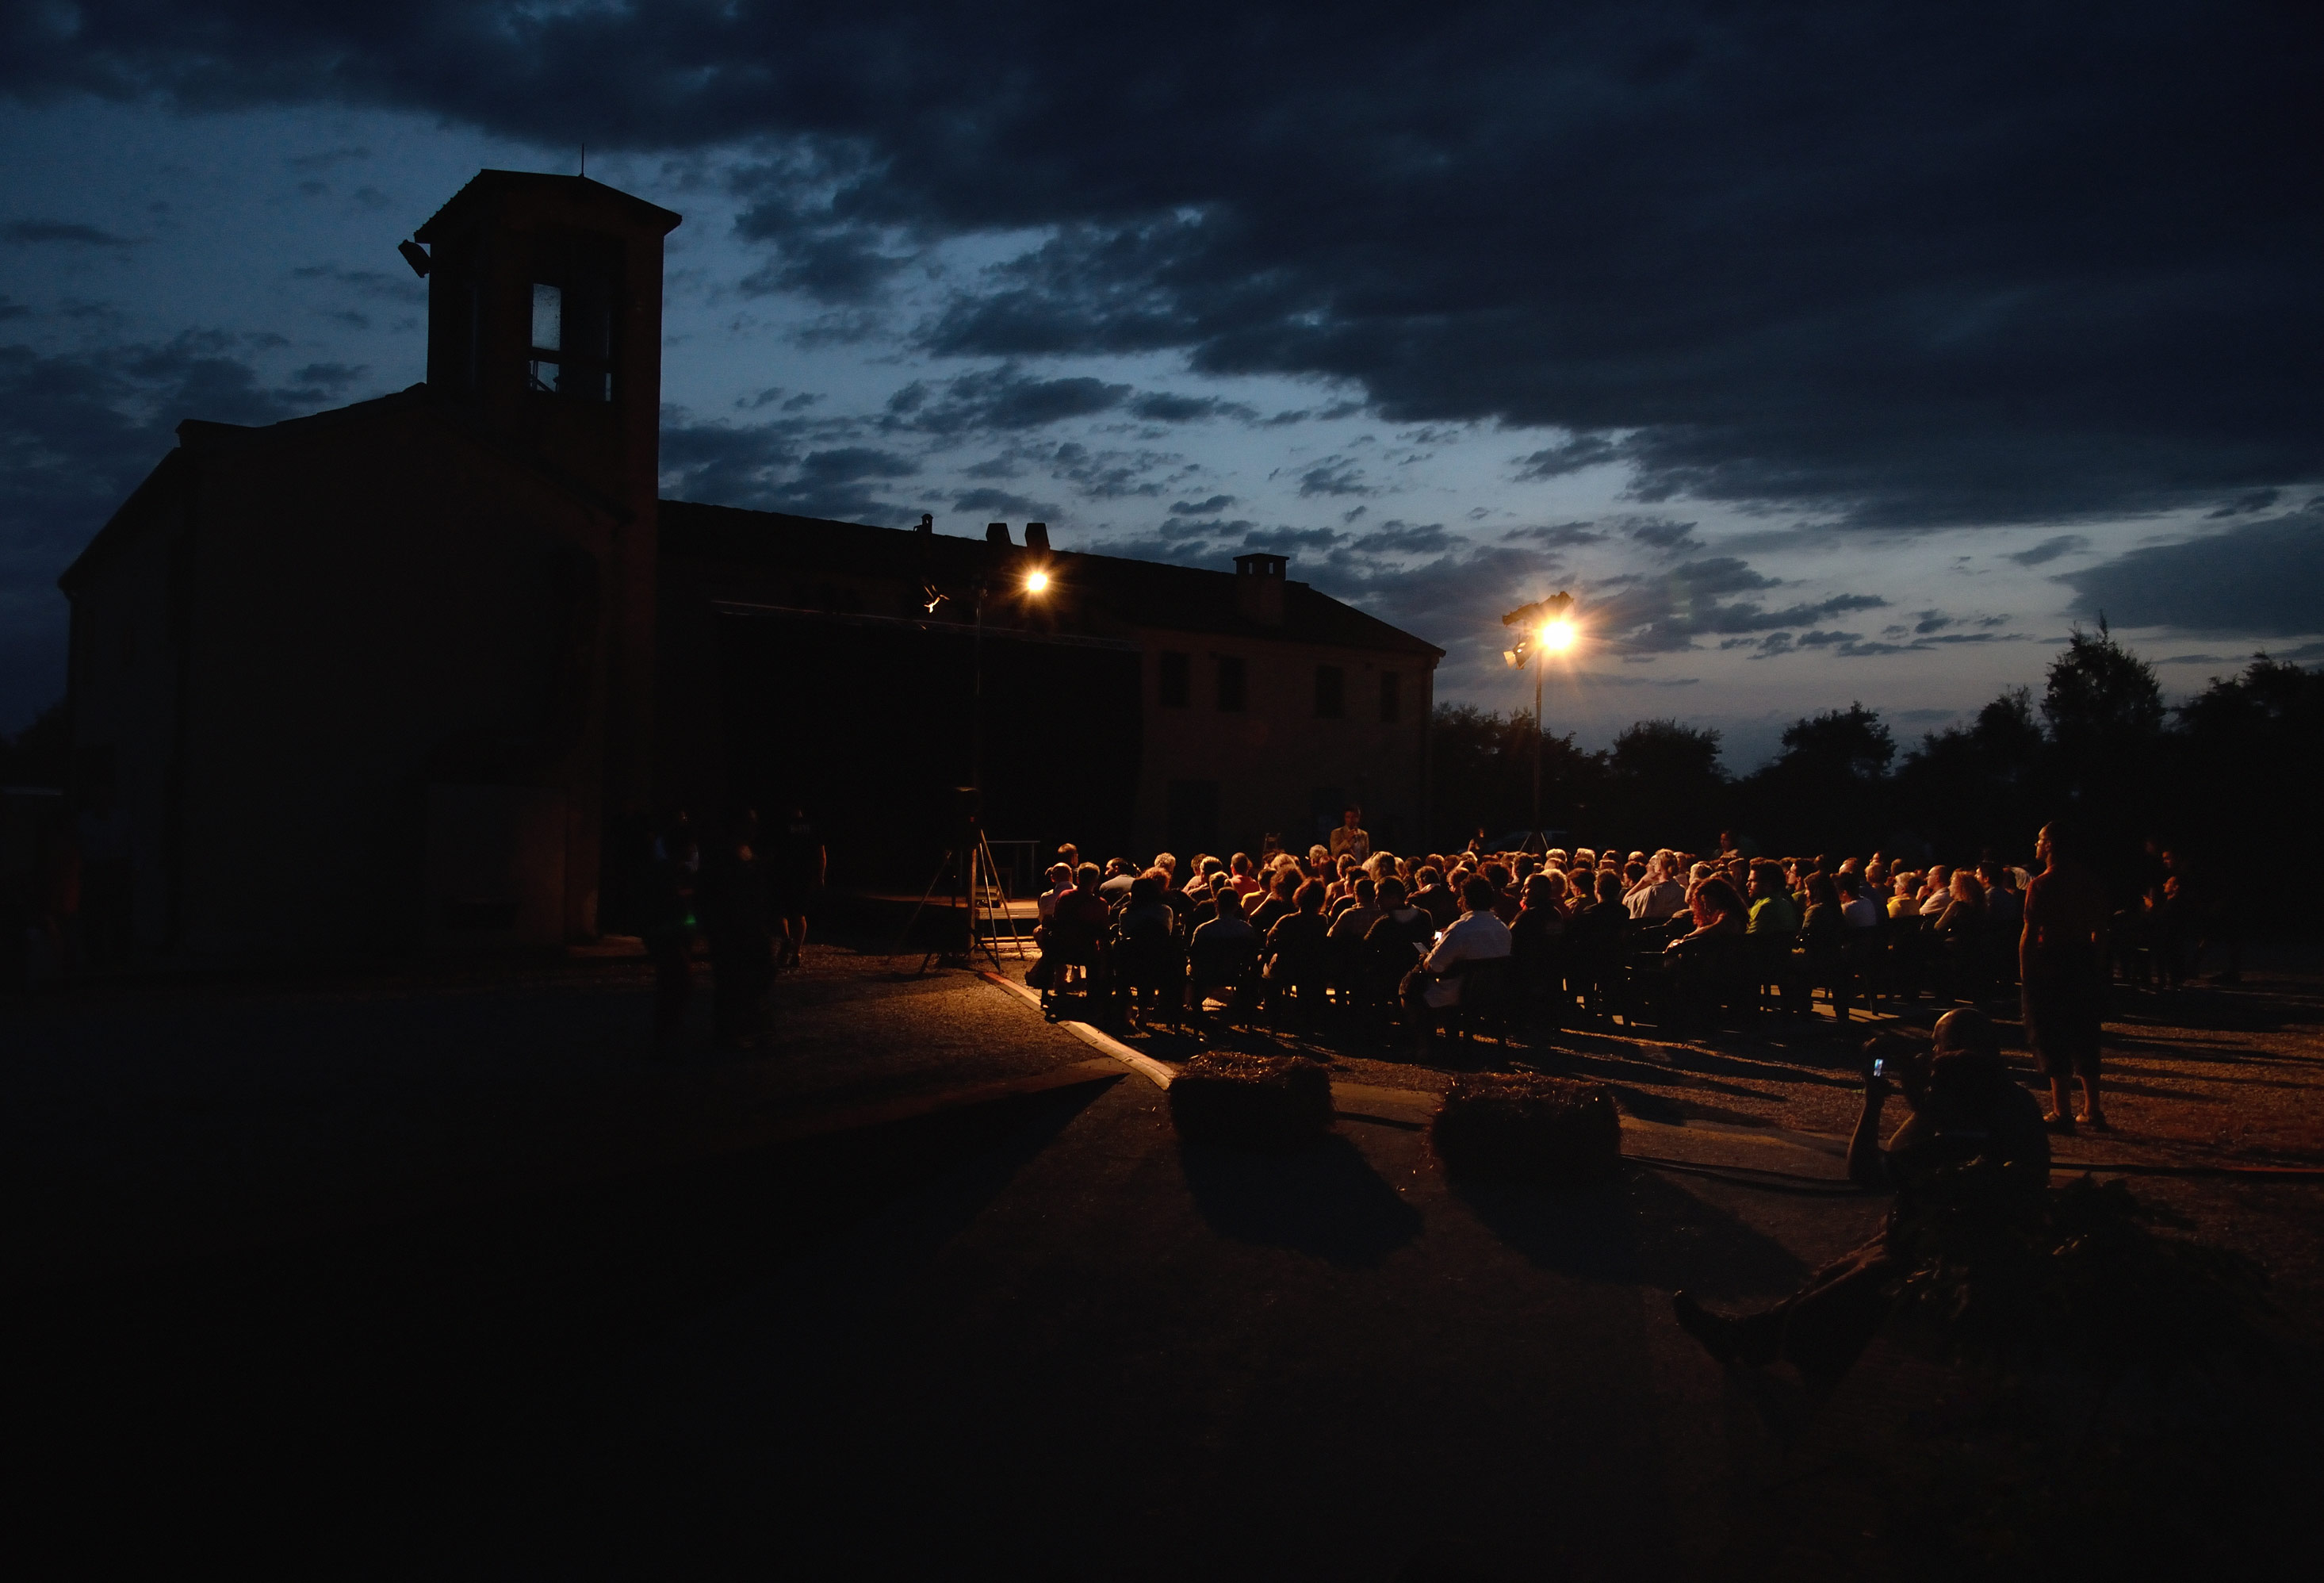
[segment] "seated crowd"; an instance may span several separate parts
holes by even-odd
[[[1065,847],[1039,902],[1041,958],[1029,978],[1047,992],[1076,989],[1134,1028],[1158,1019],[1203,1028],[1215,1001],[1225,1017],[1291,1016],[1311,1032],[1327,1014],[1351,1032],[1425,1045],[1448,1023],[1481,1023],[1544,1038],[1578,1014],[1696,1032],[1721,1018],[1776,1010],[1804,1016],[1821,992],[1844,1022],[1853,1004],[1883,996],[1978,1003],[2012,984],[2026,874],[1999,864],[1914,870],[1873,857],[1771,859],[1591,848],[1401,856],[1314,846],[1305,854],[1157,856],[1143,868],[1118,857],[1101,866]]]

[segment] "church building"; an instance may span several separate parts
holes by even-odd
[[[681,217],[586,178],[483,171],[401,246],[429,283],[427,381],[386,397],[263,427],[185,420],[178,441],[60,579],[72,607],[69,695],[79,797],[119,808],[131,859],[134,940],[147,959],[272,958],[581,942],[626,927],[627,885],[649,822],[683,809],[707,829],[752,810],[803,807],[825,830],[836,885],[925,881],[977,789],[990,835],[1109,856],[1254,848],[1269,835],[1303,847],[1354,804],[1383,846],[1417,842],[1427,813],[1427,724],[1438,649],[1291,579],[1283,557],[1249,554],[1214,570],[1140,562],[1052,546],[1045,524],[982,524],[973,535],[868,526],[658,498],[662,243]]]

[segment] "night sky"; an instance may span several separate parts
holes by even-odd
[[[2182,694],[2251,653],[2324,658],[2324,7],[2127,5],[1156,7],[533,4],[32,3],[0,21],[0,731],[15,729],[62,691],[64,606],[53,579],[191,417],[259,423],[387,393],[423,377],[422,291],[394,246],[482,166],[589,172],[687,217],[669,239],[664,494],[960,533],[1044,517],[1060,545],[1222,568],[1246,547],[1288,553],[1292,573],[1446,647],[1439,696],[1508,708],[1531,692],[1500,666],[1500,612],[1562,586],[1584,598],[1590,642],[1552,692],[1549,724],[1594,745],[1645,715],[1719,727],[1745,770],[1793,717],[1862,699],[1909,738],[2040,674],[2071,625],[2106,617]]]

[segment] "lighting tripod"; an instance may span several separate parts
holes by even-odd
[[[982,822],[972,813],[962,843],[944,853],[921,900],[907,921],[890,956],[901,953],[920,917],[943,886],[964,921],[965,934],[956,950],[942,944],[924,953],[918,973],[939,960],[964,966],[981,949],[997,970],[1003,970],[998,944],[1005,937],[1014,956],[1021,961],[1028,954]]]

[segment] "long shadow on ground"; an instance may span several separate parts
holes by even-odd
[[[1566,1190],[1457,1180],[1453,1190],[1492,1234],[1545,1269],[1588,1280],[1665,1289],[1690,1288],[1718,1297],[1775,1293],[1792,1288],[1807,1273],[1805,1264],[1781,1243],[1650,1171],[1628,1169],[1618,1178],[1586,1188]]]
[[[1180,1146],[1180,1159],[1190,1192],[1208,1226],[1221,1235],[1248,1243],[1306,1252],[1342,1267],[1372,1267],[1420,1234],[1423,1217],[1379,1175],[1347,1138],[1333,1135],[1309,1148],[1281,1154],[1221,1150],[1187,1143]]]

